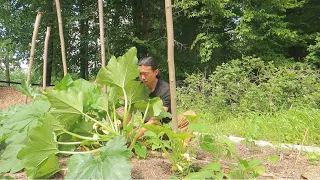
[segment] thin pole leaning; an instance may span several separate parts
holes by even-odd
[[[67,73],[67,66],[66,59],[65,46],[63,30],[63,26],[61,13],[60,4],[59,0],[55,0],[57,13],[59,29],[60,40],[61,48],[62,59],[63,67],[64,77]]]
[[[36,18],[34,26],[33,34],[31,44],[30,56],[29,60],[29,64],[27,78],[27,84],[29,84],[31,80],[31,73],[34,59],[35,49],[36,41],[39,27],[42,14],[41,12],[38,12]],[[26,96],[25,99],[25,104],[26,104],[28,100],[28,96]]]
[[[177,112],[176,97],[176,88],[175,73],[174,54],[174,39],[173,26],[172,9],[172,5],[171,0],[165,0],[166,21],[167,33],[167,42],[168,46],[167,53],[168,58],[169,78],[170,86],[171,104],[171,108],[173,131],[176,132],[178,131]]]
[[[44,48],[43,64],[43,91],[46,87],[46,82],[47,68],[47,64],[48,48],[48,44],[50,35],[51,27],[49,26],[47,26],[45,41]]]

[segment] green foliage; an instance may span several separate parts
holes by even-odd
[[[319,138],[319,132],[320,132],[318,119],[320,115],[318,109],[312,109],[305,107],[298,107],[296,108],[292,108],[288,110],[282,110],[276,113],[272,114],[267,114],[263,115],[257,114],[247,114],[242,116],[236,117],[232,120],[230,120],[216,124],[212,131],[218,131],[218,130],[222,133],[231,134],[247,138],[253,140],[261,139],[276,142],[282,142],[294,144],[301,144],[306,128],[309,129],[308,133],[308,137],[303,144],[314,145],[318,146],[320,143]],[[236,130],[231,130],[235,127],[239,128]]]
[[[260,60],[262,59],[246,57],[241,60],[235,60],[217,67],[216,71],[211,74],[208,78],[202,77],[199,75],[191,75],[184,81],[188,84],[186,87],[178,88],[178,99],[182,107],[188,109],[190,104],[197,104],[198,108],[203,112],[209,112],[218,113],[222,111],[229,111],[233,113],[245,112],[245,111],[261,113],[270,112],[274,112],[294,106],[302,105],[317,108],[319,103],[319,94],[317,90],[319,86],[318,72],[310,66],[306,64],[297,63],[290,67],[281,66],[276,67],[270,63],[267,64]]]
[[[33,99],[40,95],[40,89],[38,87],[34,88],[30,85],[32,84],[27,83],[26,81],[22,81],[21,83],[22,84],[17,86],[17,90],[19,91],[23,94],[29,97],[29,98],[33,98]]]
[[[256,139],[260,139],[291,143],[301,143],[301,139],[306,128],[310,126],[308,144],[319,144],[318,136],[319,132],[318,124],[316,119],[319,117],[317,110],[320,104],[319,94],[318,90],[320,85],[319,78],[319,72],[310,65],[301,63],[295,63],[288,66],[281,66],[277,67],[270,63],[264,63],[261,59],[257,58],[244,57],[242,60],[235,60],[217,67],[216,71],[211,74],[206,78],[199,74],[191,74],[185,81],[186,85],[178,89],[178,105],[183,109],[193,109],[205,115],[199,120],[211,128],[210,132],[219,132],[223,134],[234,135],[245,137],[250,141]],[[201,125],[197,124],[195,128]]]
[[[131,167],[128,160],[131,156],[130,152],[126,146],[126,140],[123,136],[118,136],[113,139],[107,142],[101,151],[99,156],[94,156],[90,154],[82,155],[76,155],[72,156],[67,165],[70,171],[65,178],[68,179],[92,179],[90,178],[97,179],[131,179]]]
[[[108,81],[104,81],[104,77],[98,73],[98,81],[106,82],[107,88],[105,95],[102,86],[82,79],[74,80],[68,75],[58,82],[56,87],[52,89],[46,89],[41,98],[34,99],[34,103],[21,106],[15,106],[1,112],[0,123],[1,146],[5,146],[0,158],[0,172],[16,172],[24,168],[29,179],[49,178],[60,169],[57,155],[75,154],[68,164],[69,172],[66,178],[90,178],[94,177],[104,179],[126,179],[130,178],[130,165],[128,161],[138,136],[133,130],[133,122],[121,124],[121,117],[117,113],[116,108],[122,106],[125,101],[125,116],[130,112],[132,107],[139,102],[140,106],[134,107],[148,115],[153,116],[166,117],[171,114],[164,113],[162,102],[159,98],[149,100],[146,87],[135,79],[139,71],[136,62],[136,51],[133,47],[128,53],[114,61],[110,61],[105,70],[112,74],[122,72]],[[23,92],[33,97],[31,87],[24,84]],[[86,151],[79,151],[81,146]],[[130,147],[126,148],[127,140]],[[117,67],[116,71],[110,67]],[[144,155],[141,150],[139,155]],[[133,138],[129,139],[130,134]],[[151,111],[148,111],[149,106]]]
[[[307,57],[305,58],[309,61],[313,63],[320,63],[320,34],[318,34],[316,38],[315,43],[314,45],[310,45],[308,49],[309,53]]]
[[[210,178],[220,179],[224,178],[231,179],[242,179],[255,178],[264,173],[266,168],[262,166],[261,167],[262,161],[254,159],[250,160],[243,159],[236,153],[236,149],[233,145],[231,141],[226,137],[204,135],[201,140],[200,147],[204,150],[210,152],[216,158],[215,162],[210,163],[204,167],[203,167],[201,171],[189,174],[186,178],[187,179]],[[235,164],[227,164],[231,170],[225,171],[220,164],[219,159],[224,157],[228,157],[226,158],[231,159],[235,158],[238,162]]]
[[[177,175],[184,176],[191,172],[192,168],[192,164],[191,159],[188,153],[187,149],[184,144],[184,140],[187,138],[193,136],[188,133],[179,133],[177,134],[173,132],[171,127],[169,126],[159,126],[152,124],[146,124],[142,126],[148,130],[144,135],[147,139],[147,144],[152,147],[153,150],[157,149],[161,149],[165,154],[171,163],[175,174]],[[164,137],[167,137],[168,140],[165,140]],[[170,149],[170,153],[168,152]]]
[[[56,137],[53,131],[53,128],[50,122],[47,119],[40,122],[38,126],[31,130],[28,135],[28,139],[25,143],[23,147],[19,152],[17,157],[22,160],[24,168],[26,169],[27,176],[32,179],[35,178],[47,178],[59,171],[59,167],[58,158],[54,155],[59,152],[58,145],[56,141]]]
[[[0,158],[0,164],[2,164],[0,168],[0,173],[5,172],[15,173],[23,169],[24,167],[21,161],[18,159],[16,157],[18,153],[21,149],[23,145],[22,144],[18,144],[13,143],[9,144],[1,155]]]

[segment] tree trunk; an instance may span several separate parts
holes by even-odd
[[[88,18],[85,18],[83,17],[86,11],[86,4],[87,6],[86,0],[81,0],[80,2],[79,0],[80,16],[82,16],[82,17],[80,21],[80,62],[80,77],[84,79],[88,79]]]
[[[10,70],[9,61],[5,61],[5,71],[6,81],[8,82],[7,85],[10,86]]]

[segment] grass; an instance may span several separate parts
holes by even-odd
[[[296,108],[292,108],[288,110],[283,110],[278,112],[274,114],[268,114],[260,115],[262,114],[249,113],[241,115],[235,116],[230,115],[226,115],[224,120],[221,120],[221,117],[217,117],[213,114],[205,114],[204,118],[201,120],[212,127],[212,132],[225,135],[231,135],[243,137],[247,139],[258,140],[263,140],[270,141],[276,143],[280,143],[301,144],[302,140],[307,128],[308,128],[308,133],[304,142],[304,145],[320,146],[320,110],[316,109]]]

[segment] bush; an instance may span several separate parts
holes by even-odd
[[[320,95],[319,91],[320,85],[319,76],[319,72],[307,64],[300,63],[296,63],[289,67],[284,66],[276,67],[270,62],[265,64],[260,58],[245,57],[241,60],[234,60],[229,63],[218,66],[215,72],[213,72],[207,79],[200,74],[188,75],[185,81],[185,86],[178,89],[178,105],[183,109],[187,109],[191,108],[199,111],[203,113],[219,114],[223,114],[227,113],[231,115],[236,115],[240,113],[251,112],[262,113],[273,113],[283,109],[287,109],[293,106],[298,106],[303,105],[304,107],[319,108],[320,102]]]

